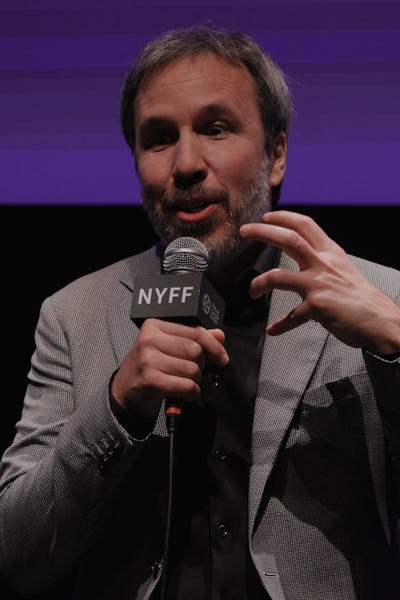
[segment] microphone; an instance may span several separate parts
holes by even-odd
[[[204,244],[195,238],[189,237],[182,237],[174,240],[166,247],[162,260],[163,274],[155,274],[136,276],[131,305],[131,319],[139,328],[146,318],[153,317],[193,325],[199,324],[208,329],[216,327],[222,328],[225,309],[225,304],[223,299],[208,281],[204,274],[208,266],[208,252]]]
[[[139,328],[146,318],[152,317],[192,325],[200,324],[207,329],[214,328],[222,328],[225,309],[225,303],[223,299],[208,281],[204,274],[207,269],[209,258],[207,249],[204,244],[195,238],[186,236],[175,239],[165,249],[162,260],[163,274],[143,275],[136,277],[132,298],[130,318]],[[176,417],[180,416],[183,402],[177,398],[168,398],[166,402],[166,408],[167,428],[170,433],[176,430]]]
[[[171,242],[167,247],[164,252],[162,263],[164,273],[175,273],[186,274],[192,272],[206,272],[208,265],[209,257],[207,249],[204,244],[197,239],[192,237],[180,237]]]

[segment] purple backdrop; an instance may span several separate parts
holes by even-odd
[[[148,40],[167,28],[189,25],[211,18],[217,25],[248,31],[285,70],[292,90],[296,112],[289,144],[289,164],[282,197],[283,204],[400,204],[397,181],[400,153],[400,2],[346,0],[307,2],[300,0],[270,1],[176,0],[172,3],[161,0],[0,0],[0,204],[131,204],[139,202],[139,188],[131,157],[119,128],[119,100],[124,74],[137,50]]]

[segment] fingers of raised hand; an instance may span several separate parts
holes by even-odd
[[[307,308],[305,302],[289,313],[285,316],[271,324],[267,326],[266,331],[269,335],[279,335],[286,332],[291,330],[299,326],[312,319],[312,318]]]
[[[280,210],[263,214],[263,222],[267,224],[278,226],[291,230],[299,235],[313,248],[317,250],[324,251],[331,249],[337,245],[315,221],[310,216],[290,211]]]
[[[324,260],[334,254],[342,255],[344,252],[310,217],[287,211],[279,211],[264,214],[263,223],[252,223],[243,225],[240,230],[243,237],[260,241],[282,249],[299,264],[300,271],[317,264],[320,259]]]
[[[253,279],[250,285],[250,296],[254,299],[258,298],[274,289],[278,289],[297,292],[303,298],[307,290],[306,288],[307,282],[305,277],[299,272],[275,268],[259,275]]]

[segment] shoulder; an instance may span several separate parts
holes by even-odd
[[[78,302],[99,302],[103,298],[105,301],[111,293],[122,292],[127,290],[130,292],[133,288],[135,275],[145,273],[152,273],[160,271],[160,252],[157,244],[139,254],[127,257],[97,270],[84,275],[72,281],[56,291],[50,296],[46,300],[58,305],[63,304],[75,304]]]
[[[349,257],[358,269],[371,283],[391,297],[397,297],[400,293],[400,271],[391,267],[364,259],[358,256],[348,255]]]

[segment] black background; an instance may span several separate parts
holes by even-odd
[[[44,298],[73,279],[79,276],[149,247],[156,239],[141,207],[131,206],[83,207],[79,206],[1,206],[0,211],[2,235],[1,240],[1,277],[2,311],[1,343],[3,350],[1,381],[1,406],[0,455],[11,441],[14,434],[14,423],[18,419],[22,404],[30,358],[33,351],[33,336],[40,305]],[[398,234],[400,207],[392,206],[368,207],[337,206],[315,207],[303,205],[284,208],[311,215],[335,241],[350,253],[400,269],[399,234]],[[0,596],[2,600],[17,597],[2,587],[0,581]]]
[[[0,441],[0,454],[10,442],[14,433],[13,426],[21,408],[30,358],[33,351],[33,336],[40,305],[45,297],[75,278],[148,247],[157,240],[142,208],[137,206],[90,207],[66,206],[2,206],[0,210],[3,234],[1,241],[2,320],[1,335],[3,352],[2,393]],[[285,208],[311,215],[331,237],[349,252],[400,269],[399,230],[400,207],[319,207],[302,205]]]

